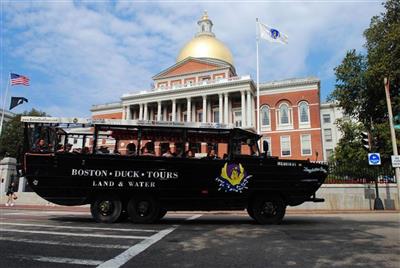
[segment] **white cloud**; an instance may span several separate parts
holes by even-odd
[[[13,51],[13,57],[7,56],[3,64],[10,66],[0,66],[3,76],[10,68],[27,72],[32,76],[32,91],[26,94],[33,100],[29,103],[44,110],[48,109],[54,116],[75,113],[88,116],[91,105],[118,100],[123,93],[150,88],[151,77],[174,63],[181,47],[192,38],[197,30],[196,22],[206,8],[214,24],[214,33],[232,50],[236,67],[239,74],[250,74],[255,78],[255,18],[278,28],[289,35],[289,44],[285,46],[260,42],[261,81],[275,80],[310,75],[318,76],[322,79],[331,79],[333,75],[332,68],[339,64],[346,50],[353,48],[360,49],[364,41],[362,35],[363,30],[368,27],[371,16],[378,14],[382,9],[379,3],[232,3],[228,4],[218,3],[150,3],[119,1],[114,4],[106,3],[76,3],[75,2],[7,2],[4,6],[4,46],[1,52],[9,56]]]

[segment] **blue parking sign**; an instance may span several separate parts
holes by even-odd
[[[368,156],[369,165],[381,165],[381,158],[379,153],[369,153]]]

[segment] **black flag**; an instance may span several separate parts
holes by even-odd
[[[11,97],[10,110],[19,105],[25,103],[23,102],[28,102],[28,100],[26,98],[22,97]]]

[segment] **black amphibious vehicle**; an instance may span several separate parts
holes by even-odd
[[[323,200],[315,197],[315,193],[327,176],[327,166],[308,161],[292,160],[284,160],[268,156],[268,144],[264,142],[264,153],[260,153],[258,147],[260,136],[252,132],[219,124],[198,123],[162,122],[127,120],[93,120],[70,118],[33,117],[22,117],[21,121],[25,124],[24,164],[25,174],[30,186],[39,196],[55,204],[72,206],[90,204],[93,218],[98,222],[115,222],[127,216],[133,223],[150,223],[161,219],[167,211],[190,210],[240,210],[247,209],[249,215],[261,224],[282,222],[287,206],[297,206],[307,201],[322,202]]]

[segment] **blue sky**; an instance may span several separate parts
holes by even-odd
[[[283,45],[265,42],[260,43],[260,82],[314,76],[321,80],[321,101],[334,89],[335,78],[333,68],[341,62],[347,50],[356,49],[363,52],[363,32],[369,25],[371,17],[384,11],[380,1],[264,1],[236,2],[196,1],[192,2],[172,1],[151,1],[11,1],[1,0],[1,25],[0,86],[4,97],[9,71],[28,76],[32,80],[29,87],[15,86],[11,88],[7,100],[8,108],[10,96],[23,96],[29,99],[28,103],[13,109],[17,113],[34,107],[55,116],[71,116],[90,117],[90,105],[118,101],[122,94],[149,89],[154,75],[174,64],[180,49],[193,37],[197,30],[197,21],[206,9],[214,25],[213,32],[231,49],[238,74],[256,77],[255,18],[282,31],[289,36],[289,45]]]

